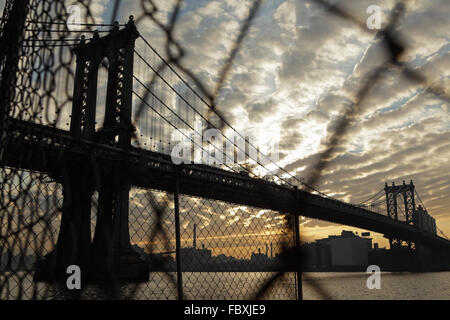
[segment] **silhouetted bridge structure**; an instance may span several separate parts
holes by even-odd
[[[63,185],[64,201],[61,226],[56,250],[57,264],[65,277],[65,265],[76,263],[83,265],[91,258],[87,254],[92,246],[100,265],[110,259],[106,253],[112,250],[116,253],[115,260],[125,280],[148,280],[148,274],[130,250],[128,215],[129,190],[131,186],[166,191],[177,195],[182,194],[278,211],[287,214],[298,215],[361,228],[382,234],[391,240],[391,245],[398,246],[405,242],[421,251],[421,258],[435,256],[437,262],[429,268],[447,264],[450,241],[438,236],[435,231],[422,229],[413,218],[417,211],[414,201],[414,188],[413,183],[385,188],[388,205],[388,216],[382,215],[369,209],[310,192],[210,166],[194,164],[175,165],[169,155],[132,146],[130,127],[132,111],[134,41],[139,35],[131,19],[127,26],[121,30],[116,29],[108,35],[76,46],[77,64],[70,130],[64,130],[11,117],[6,120],[4,128],[7,134],[6,147],[1,154],[1,166],[45,173]],[[98,66],[105,57],[109,60],[108,83],[104,125],[102,130],[95,130],[96,93]],[[89,226],[92,194],[96,189],[99,193],[99,217],[92,245]],[[405,195],[406,222],[398,220],[396,197],[400,194]],[[46,271],[49,266],[44,263],[39,267],[35,279],[45,280],[54,276],[54,272]],[[113,249],[104,234],[113,234]],[[79,248],[75,255],[68,248]],[[3,106],[4,112],[8,113],[9,106]]]
[[[61,176],[63,172],[58,172],[58,168],[64,168],[60,161],[78,161],[88,156],[95,157],[100,167],[113,168],[117,175],[127,176],[131,186],[155,189],[171,192],[175,191],[175,177],[177,172],[182,182],[179,186],[179,192],[183,194],[273,210],[286,213],[298,214],[295,208],[302,207],[301,215],[303,216],[360,228],[383,234],[388,238],[398,238],[403,240],[424,243],[434,246],[450,246],[450,241],[433,233],[421,230],[412,224],[385,216],[373,211],[334,199],[313,194],[305,191],[205,165],[174,165],[170,156],[132,147],[128,150],[88,141],[81,141],[72,137],[69,132],[10,118],[8,130],[12,136],[1,165],[49,173],[56,176]]]

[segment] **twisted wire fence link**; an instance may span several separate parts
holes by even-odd
[[[131,185],[128,194],[128,255],[136,255],[148,268],[149,280],[134,283],[122,281],[113,267],[107,263],[97,271],[103,276],[100,282],[82,284],[82,290],[69,290],[62,279],[35,281],[37,266],[44,260],[52,269],[62,254],[67,261],[78,261],[78,256],[88,256],[96,261],[113,261],[111,234],[103,231],[114,227],[108,212],[115,212],[114,220],[119,220],[118,208],[105,208],[101,194],[111,193],[110,185],[125,185],[128,178],[138,179],[139,174],[124,174],[116,181],[112,178],[119,170],[138,163],[159,171],[177,172],[169,157],[173,149],[171,135],[176,132],[193,140],[205,129],[220,128],[225,142],[232,140],[229,132],[247,141],[227,120],[218,103],[221,91],[258,11],[265,4],[260,0],[253,1],[213,86],[212,90],[184,64],[185,50],[174,35],[179,19],[183,1],[175,1],[167,23],[161,17],[162,9],[153,0],[141,0],[141,12],[134,13],[136,27],[151,21],[165,36],[163,57],[142,34],[135,43],[133,69],[146,71],[133,75],[132,98],[133,112],[131,121],[121,114],[115,120],[129,122],[125,129],[132,136],[132,147],[127,149],[117,144],[67,135],[70,128],[77,62],[76,49],[82,35],[95,39],[126,26],[114,22],[123,3],[117,0],[113,4],[110,23],[100,23],[94,19],[92,2],[85,0],[66,2],[50,0],[7,0],[1,21],[0,160],[0,299],[249,299],[295,299],[299,297],[298,283],[305,256],[300,250],[296,233],[299,227],[294,215],[301,214],[308,199],[299,198],[296,213],[285,213],[190,195],[182,187],[179,195],[172,186],[169,190]],[[400,70],[401,75],[424,87],[425,91],[448,101],[448,91],[429,81],[421,72],[402,63],[400,57],[407,49],[395,31],[405,10],[405,1],[399,1],[386,28],[378,32],[377,39],[383,43],[390,60],[367,74],[349,108],[345,108],[333,134],[328,136],[310,177],[300,179],[275,163],[253,159],[239,163],[214,165],[224,171],[262,180],[271,175],[272,183],[292,188],[296,186],[313,194],[331,198],[315,187],[369,94],[388,70]],[[90,196],[83,205],[89,208],[88,223],[80,226],[88,239],[86,244],[75,230],[78,217],[67,222],[62,213],[83,201],[74,190]],[[96,96],[95,132],[105,129],[106,85],[98,85]],[[364,24],[340,7],[322,0],[312,0],[327,9],[326,14],[336,15],[369,32]],[[99,63],[98,80],[105,82],[112,68],[107,58]],[[330,294],[305,273],[302,280],[311,284],[322,298],[331,299]],[[81,23],[70,25],[71,4],[80,8]],[[88,71],[82,86],[93,80],[92,65],[87,61],[81,68]],[[222,147],[201,142],[195,146],[206,152]],[[19,150],[17,159],[5,161],[8,150]],[[184,171],[205,169],[203,165],[181,165]],[[234,151],[243,151],[248,158],[250,151],[232,141]],[[117,166],[110,166],[107,152],[121,154],[113,159]],[[165,177],[154,175],[152,183],[159,186]],[[281,173],[274,174],[267,164],[275,164]],[[57,249],[62,238],[70,246]],[[103,245],[106,250],[90,251]],[[180,234],[178,240],[176,231],[178,221]],[[183,175],[178,185],[183,187]],[[67,232],[60,231],[68,225]]]

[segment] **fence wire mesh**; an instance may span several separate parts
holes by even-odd
[[[139,180],[139,170],[116,175],[117,171],[139,162],[160,170],[178,170],[160,154],[161,163],[156,165],[155,154],[140,156],[135,149],[123,147],[119,141],[106,137],[107,142],[87,136],[68,135],[73,120],[72,105],[80,98],[84,107],[90,104],[88,83],[95,75],[93,61],[77,61],[76,52],[80,32],[97,39],[124,26],[113,23],[123,2],[114,0],[111,23],[97,23],[92,12],[94,5],[91,1],[7,0],[1,23],[0,157],[1,161],[0,299],[84,299],[107,298],[136,299],[179,299],[181,272],[183,297],[193,299],[297,299],[299,295],[297,283],[300,269],[298,262],[306,258],[299,252],[295,232],[299,222],[290,214],[183,194],[183,180],[178,184],[182,191],[136,186],[129,182]],[[133,119],[129,119],[119,110],[114,120],[121,125],[112,128],[131,136],[133,147],[170,155],[169,128],[190,130],[195,135],[194,121],[200,118],[203,127],[234,131],[217,102],[219,93],[262,2],[257,0],[252,3],[238,35],[217,77],[216,85],[211,89],[183,64],[184,50],[174,35],[183,1],[175,1],[167,22],[160,18],[161,10],[152,0],[141,0],[141,11],[134,16],[136,26],[151,20],[165,36],[165,58],[160,57],[145,38],[139,38],[133,53],[135,69],[146,69],[142,78],[133,75]],[[308,178],[302,181],[280,168],[283,174],[276,175],[276,182],[289,186],[297,186],[326,197],[314,188],[331,156],[342,140],[368,94],[388,70],[393,69],[441,99],[449,100],[446,89],[430,83],[421,73],[403,64],[399,58],[406,48],[395,31],[408,1],[399,1],[392,13],[389,24],[377,34],[390,59],[368,74],[358,90],[352,105],[347,107]],[[98,101],[94,124],[82,123],[82,130],[90,125],[100,132],[108,121],[106,87],[114,84],[119,91],[125,87],[123,65],[114,64],[125,59],[126,52],[119,50],[116,57],[99,61],[97,77],[101,79],[94,95]],[[81,290],[69,291],[60,277],[49,278],[47,273],[61,274],[61,266],[80,262],[82,270],[93,268],[93,283],[87,282]],[[336,15],[365,30],[366,26],[339,6],[320,0],[314,0],[326,9],[325,14]],[[241,163],[236,166],[221,166],[222,169],[258,179],[264,175]],[[70,4],[81,8],[82,28],[69,28]],[[142,276],[142,268],[148,271],[146,281],[122,281],[119,275],[131,264],[136,272],[128,277]],[[82,71],[81,96],[74,96],[77,67]],[[319,285],[305,276],[323,298],[331,298]],[[107,74],[118,67],[118,79],[109,82]],[[125,105],[124,96],[119,92],[115,98],[119,107]],[[153,177],[156,186],[165,179],[162,173]],[[41,266],[45,281],[39,281],[36,271]],[[180,233],[178,255],[181,264],[177,265],[177,228]],[[87,119],[89,110],[83,107],[81,122]],[[173,113],[176,98],[180,107]],[[268,170],[256,160],[255,165]],[[117,257],[113,249],[124,254]],[[301,204],[296,212],[303,212]]]

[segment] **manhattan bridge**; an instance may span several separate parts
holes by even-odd
[[[172,160],[172,132],[193,136],[201,134],[193,123],[201,122],[201,129],[220,128],[225,142],[230,140],[228,133],[246,139],[229,123],[216,105],[214,94],[209,95],[199,80],[179,63],[182,50],[171,36],[180,1],[168,26],[160,25],[167,37],[167,53],[158,52],[148,39],[139,34],[138,20],[147,17],[158,24],[155,4],[143,5],[143,13],[123,23],[100,24],[94,22],[88,10],[84,22],[73,27],[67,24],[68,11],[61,2],[46,0],[7,0],[1,21],[0,166],[2,189],[0,213],[0,248],[3,261],[0,270],[0,296],[5,299],[49,298],[67,294],[59,285],[67,278],[66,267],[77,264],[82,271],[83,286],[89,288],[100,287],[102,294],[131,298],[158,299],[253,298],[302,299],[302,264],[307,258],[300,248],[300,218],[306,217],[355,227],[379,233],[388,239],[391,249],[406,248],[412,253],[414,265],[404,270],[448,270],[450,242],[440,230],[422,202],[413,181],[387,182],[379,187],[380,191],[361,203],[348,203],[329,196],[312,187],[317,177],[305,180],[294,177],[258,150],[258,158],[252,160],[257,170],[237,161],[235,165],[175,164]],[[218,247],[223,257],[231,256],[241,260],[268,244],[277,253],[278,262],[263,279],[254,271],[244,278],[220,275],[230,258],[217,269],[211,268],[202,273],[193,266],[198,262],[188,255],[191,242],[196,250],[197,230],[203,247]],[[255,1],[222,73],[223,80],[260,3]],[[395,46],[388,29],[383,35],[395,63]],[[239,292],[223,290],[215,297],[217,285],[227,288],[242,286],[243,280],[246,288]],[[242,146],[232,141],[234,150],[249,155],[252,143]],[[218,145],[195,143],[196,147],[210,154]],[[234,216],[235,222],[221,223],[225,216]],[[376,85],[376,75],[367,81],[366,86]],[[77,1],[80,6],[89,9],[89,1]],[[269,270],[259,266],[244,271]],[[97,295],[87,289],[78,294]],[[319,161],[317,168],[318,176],[324,163]],[[391,16],[394,25],[398,11]],[[230,268],[232,273],[239,274],[239,269]],[[340,12],[329,6],[331,14]]]

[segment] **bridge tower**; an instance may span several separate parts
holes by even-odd
[[[405,217],[405,223],[413,225],[414,224],[415,210],[416,212],[414,195],[415,193],[415,187],[412,180],[407,185],[404,180],[402,185],[395,185],[394,181],[390,187],[386,182],[384,188],[386,195],[387,214],[390,218],[395,220],[399,220],[399,208],[399,204],[397,200],[400,195],[403,197],[403,206],[404,210],[400,210],[404,213]],[[402,246],[405,241],[398,238],[389,238],[391,247],[395,247]],[[411,242],[405,242],[411,249],[415,244]]]
[[[72,156],[64,163],[65,170],[62,180],[64,196],[61,225],[56,248],[53,253],[36,268],[35,281],[46,281],[53,276],[48,273],[56,268],[56,273],[64,273],[68,265],[75,264],[80,266],[85,276],[84,281],[93,282],[107,280],[111,276],[120,281],[148,281],[148,273],[145,263],[138,258],[138,254],[132,250],[130,243],[128,217],[130,184],[127,178],[126,167],[119,159],[100,160],[96,158],[94,167],[89,157],[76,158]],[[95,33],[93,38],[87,43],[83,37],[75,49],[76,57],[76,67],[70,129],[70,133],[75,139],[71,148],[86,148],[84,140],[125,150],[131,149],[131,133],[133,70],[134,44],[139,35],[131,15],[126,27],[120,30],[117,22],[109,34],[101,38]],[[97,107],[97,87],[99,67],[106,58],[108,66],[106,101],[103,127],[96,131],[95,123]],[[92,197],[95,190],[98,191],[97,219],[92,244],[90,226]],[[95,157],[95,145],[90,154]]]

